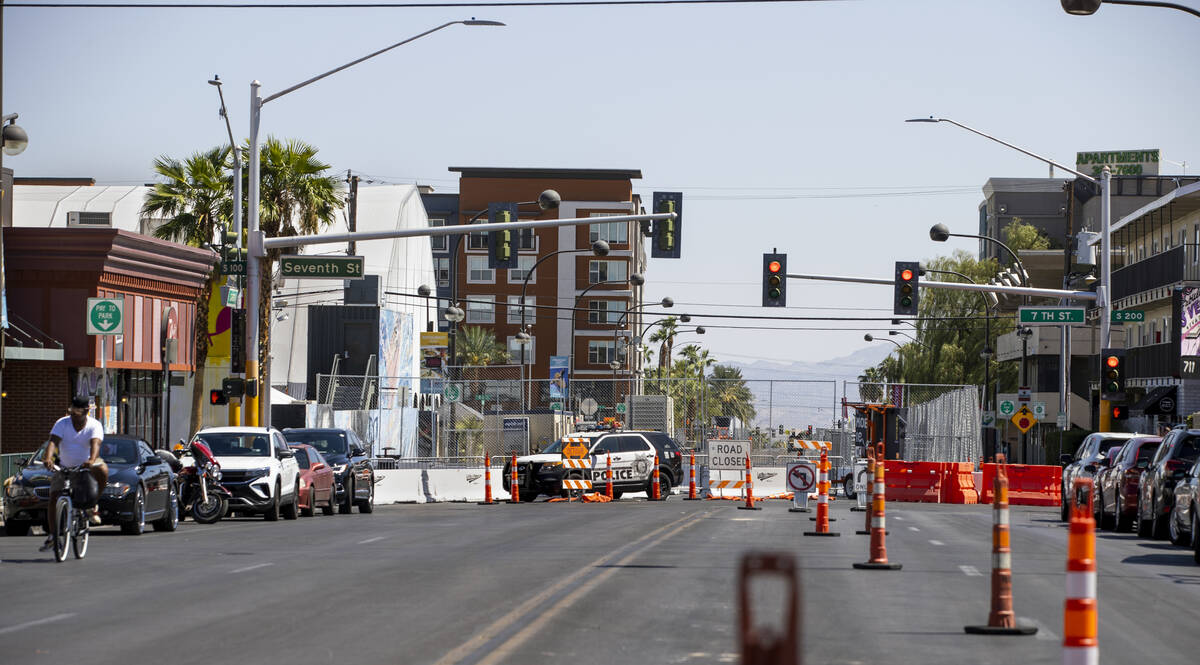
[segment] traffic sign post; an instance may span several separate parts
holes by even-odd
[[[793,507],[789,508],[789,512],[809,512],[808,503],[808,494],[815,486],[817,476],[815,467],[811,462],[800,460],[788,462],[786,471],[787,487],[793,494]]]
[[[1019,307],[1018,312],[1019,316],[1018,323],[1022,325],[1062,325],[1085,324],[1085,307]]]

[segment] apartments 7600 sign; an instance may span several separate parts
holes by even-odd
[[[310,256],[286,255],[280,257],[280,269],[282,277],[286,278],[311,279],[362,279],[364,275],[364,258],[360,256]]]

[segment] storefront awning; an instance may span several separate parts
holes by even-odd
[[[1145,415],[1161,415],[1172,416],[1176,414],[1178,386],[1160,386],[1152,388],[1142,399],[1132,406],[1131,411],[1141,412]]]

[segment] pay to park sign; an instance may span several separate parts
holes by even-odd
[[[746,458],[749,453],[749,441],[741,440],[710,440],[708,444],[709,468],[715,470],[733,470],[744,469]]]
[[[101,298],[88,298],[86,310],[86,335],[111,335],[120,334],[123,329],[123,299]]]

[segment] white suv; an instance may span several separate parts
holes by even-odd
[[[287,519],[294,519],[298,516],[299,472],[294,453],[278,430],[258,427],[211,427],[202,429],[194,437],[208,445],[221,468],[221,482],[232,494],[229,511],[239,513],[261,513],[269,521],[278,520],[281,514]]]

